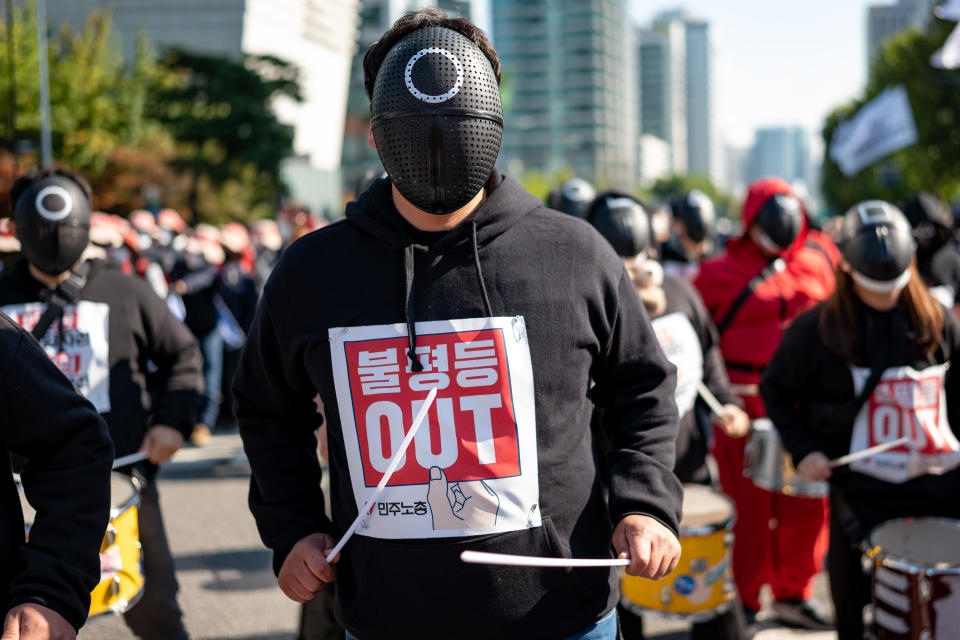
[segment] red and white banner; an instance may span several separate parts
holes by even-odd
[[[111,411],[109,388],[109,356],[108,333],[109,307],[106,303],[81,301],[77,304],[65,307],[62,316],[62,332],[59,319],[54,321],[40,341],[48,355],[74,385],[102,414]],[[32,331],[43,314],[45,303],[32,303],[4,306],[2,310],[27,331]]]
[[[887,368],[876,388],[855,419],[850,448],[851,453],[906,437],[910,438],[908,443],[852,463],[853,470],[893,483],[901,483],[924,474],[941,474],[960,466],[960,446],[948,422],[944,382],[947,365],[936,365],[919,372],[909,367]],[[870,374],[870,369],[852,368],[855,393],[861,393]]]
[[[423,371],[413,373],[407,356],[408,342],[406,325],[400,324],[330,329],[332,367],[352,485],[358,510],[373,492],[431,388],[438,388],[438,396],[388,485],[357,533],[378,538],[424,538],[463,536],[516,530],[540,525],[533,376],[528,342],[523,317],[454,320],[417,323],[417,355]]]

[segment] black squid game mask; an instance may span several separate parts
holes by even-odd
[[[390,49],[377,74],[371,102],[371,124],[379,156],[393,184],[408,201],[420,210],[435,214],[446,214],[463,207],[479,193],[489,178],[500,149],[503,127],[502,107],[496,77],[488,59],[474,43],[458,32],[442,27],[427,27],[407,35]]]

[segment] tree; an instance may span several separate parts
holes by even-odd
[[[960,71],[946,71],[933,68],[929,61],[932,54],[943,45],[945,39],[954,26],[952,22],[936,21],[929,34],[912,31],[899,35],[887,43],[872,64],[866,89],[859,98],[837,109],[827,117],[823,130],[825,152],[822,190],[827,204],[834,213],[841,213],[859,201],[878,198],[896,203],[917,190],[928,190],[946,199],[960,197]],[[830,143],[837,126],[886,89],[901,84],[907,89],[918,133],[917,143],[894,154],[852,176],[845,176],[830,157]]]
[[[280,179],[280,163],[292,154],[293,131],[276,118],[273,105],[278,98],[301,102],[297,67],[272,56],[246,56],[242,62],[175,49],[167,52],[162,65],[168,73],[150,94],[150,115],[163,124],[176,142],[176,153],[171,165],[188,178],[187,205],[196,220],[218,222],[230,219],[250,219],[261,213],[263,208],[272,206],[283,189]]]
[[[164,132],[145,117],[146,87],[157,78],[158,71],[153,52],[145,40],[140,40],[134,59],[129,66],[125,65],[119,52],[112,48],[109,40],[112,24],[109,12],[96,12],[91,14],[82,30],[73,34],[65,26],[49,39],[48,48],[52,134],[56,161],[78,171],[94,174],[105,169],[109,157],[118,146],[154,146]],[[40,124],[35,4],[31,2],[14,10],[15,73],[13,79],[6,73],[0,74],[0,95],[7,97],[11,80],[16,83],[16,115],[18,139],[39,141]],[[0,30],[0,53],[6,62],[8,35],[5,23]],[[0,99],[0,122],[9,123],[9,102]]]

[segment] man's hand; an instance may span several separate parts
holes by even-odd
[[[72,626],[57,612],[41,605],[29,603],[16,606],[9,611],[5,618],[1,640],[76,640],[76,633]]]
[[[750,425],[750,420],[748,414],[737,406],[732,404],[723,405],[723,412],[718,418],[717,423],[727,436],[734,438],[742,438],[748,433]]]
[[[829,479],[832,474],[832,469],[829,464],[830,460],[821,452],[817,451],[806,455],[797,466],[797,473],[805,480],[812,482],[822,481]]]
[[[325,584],[334,580],[336,576],[334,567],[326,562],[326,556],[336,545],[334,538],[326,534],[317,533],[306,536],[296,543],[284,561],[278,576],[278,584],[282,592],[293,601],[303,603],[311,599]],[[339,553],[333,560],[334,565],[339,561]]]
[[[628,558],[632,561],[626,570],[629,575],[658,579],[669,574],[677,566],[681,553],[680,541],[668,528],[653,518],[642,515],[628,515],[618,523],[613,534],[613,545],[619,558]]]
[[[183,435],[175,429],[169,426],[157,424],[153,426],[148,430],[140,447],[139,451],[147,455],[151,463],[159,465],[169,459],[184,443]]]

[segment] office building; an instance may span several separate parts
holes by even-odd
[[[715,106],[715,94],[714,53],[709,24],[683,11],[673,11],[659,15],[650,27],[638,30],[639,52],[640,129],[642,133],[656,136],[666,141],[671,147],[671,168],[674,173],[703,175],[717,182],[722,181],[722,152],[719,146]]]
[[[636,156],[637,150],[636,83],[626,80],[636,76],[634,34],[626,9],[626,0],[529,0],[491,0],[494,42],[504,70],[505,133],[499,163],[515,174],[533,170],[552,175],[567,169],[591,181],[631,185],[636,181]]]
[[[867,24],[867,59],[869,65],[884,44],[890,37],[912,28],[921,30],[926,29],[933,16],[933,8],[942,2],[942,0],[898,0],[895,4],[873,5],[868,7]]]
[[[63,23],[80,29],[91,11],[108,8],[112,11],[115,36],[126,58],[131,56],[139,36],[145,33],[158,49],[181,48],[194,52],[237,59],[246,54],[273,55],[298,65],[301,75],[302,104],[279,98],[274,106],[280,119],[295,127],[294,148],[300,168],[306,167],[316,172],[316,183],[331,184],[329,175],[338,174],[339,169],[350,64],[355,46],[360,0],[151,0],[46,0],[48,16],[53,27]],[[298,186],[305,177],[298,177],[290,187],[295,198],[298,191],[311,194],[309,205],[336,211],[341,205],[341,193],[308,185]],[[311,172],[300,170],[296,176],[309,176]]]
[[[751,152],[748,176],[748,183],[762,178],[775,177],[783,179],[793,184],[803,184],[805,188],[810,185],[812,176],[812,165],[810,155],[809,133],[801,127],[772,127],[757,129],[754,146]]]

